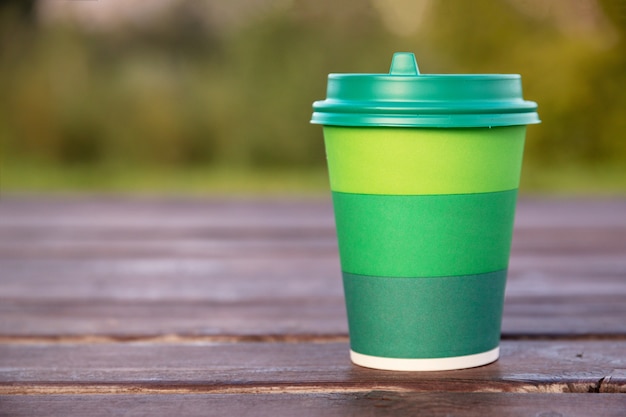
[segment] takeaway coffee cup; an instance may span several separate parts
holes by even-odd
[[[447,370],[480,366],[498,359],[502,310],[518,186],[527,124],[539,123],[536,103],[522,100],[521,76],[510,74],[453,75],[420,75],[413,53],[395,53],[389,74],[332,74],[328,75],[327,98],[314,103],[312,123],[323,125],[349,326],[351,358],[354,363],[366,367],[391,370]]]

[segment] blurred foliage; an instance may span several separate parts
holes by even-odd
[[[597,8],[556,14],[568,2],[528,0],[365,1],[295,0],[264,11],[231,28],[219,24],[220,17],[199,13],[194,0],[176,2],[165,12],[140,25],[120,25],[110,30],[94,29],[69,20],[43,23],[35,17],[35,2],[0,1],[0,131],[2,165],[23,173],[26,166],[36,171],[38,166],[74,170],[78,167],[102,168],[101,174],[129,168],[193,169],[204,167],[244,169],[324,168],[325,160],[320,127],[309,125],[312,101],[325,97],[326,75],[331,72],[386,72],[393,51],[415,51],[422,73],[522,73],[525,98],[538,102],[542,125],[529,127],[526,162],[531,167],[587,167],[610,166],[614,175],[626,177],[626,141],[626,2],[622,0],[585,1]],[[245,2],[233,2],[230,8],[247,7]],[[5,172],[2,183],[11,183]]]

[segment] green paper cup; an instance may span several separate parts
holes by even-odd
[[[327,100],[315,102],[312,122],[323,125],[348,317],[352,361],[360,366],[391,370],[447,370],[480,366],[498,359],[502,310],[518,186],[527,124],[539,123],[535,103],[523,100],[520,75],[498,74],[470,75],[420,75],[412,53],[396,53],[389,74],[329,74]]]

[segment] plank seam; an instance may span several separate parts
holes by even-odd
[[[454,389],[450,391],[444,391],[432,390],[411,384],[387,385],[338,384],[326,385],[302,384],[304,385],[267,384],[236,386],[221,385],[217,386],[174,383],[162,382],[155,385],[131,383],[91,384],[39,383],[0,383],[0,395],[95,395],[168,394],[316,394],[357,393],[370,392],[374,390],[392,392],[460,392],[483,393],[514,393],[525,394],[548,393],[554,394],[583,393],[591,394],[599,393],[598,383],[581,381],[574,383],[570,382],[536,383],[525,381],[512,385],[510,380],[500,383],[491,383],[480,389]]]

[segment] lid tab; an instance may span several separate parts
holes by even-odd
[[[404,52],[398,52],[393,54],[390,70],[390,75],[419,75],[419,69],[415,57],[414,53]]]

